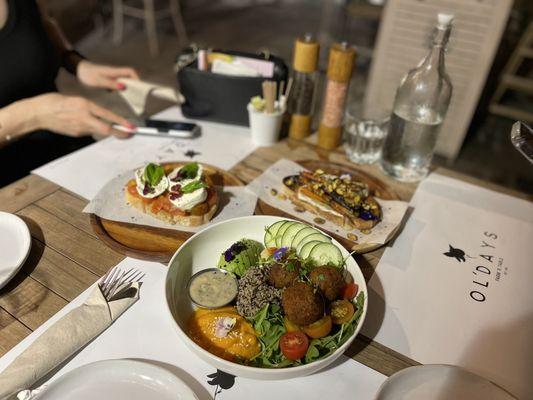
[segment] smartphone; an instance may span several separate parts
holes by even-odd
[[[147,119],[143,121],[132,121],[138,128],[132,132],[134,134],[163,137],[186,138],[192,138],[198,136],[200,133],[200,126],[194,123],[177,121],[171,121],[151,119]],[[114,124],[113,128],[130,132],[125,128],[119,125]]]

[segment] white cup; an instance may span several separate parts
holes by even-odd
[[[249,119],[252,139],[254,143],[260,146],[270,146],[276,143],[279,139],[279,135],[283,117],[283,111],[276,111],[273,113],[259,112],[249,103],[247,107],[249,115]]]

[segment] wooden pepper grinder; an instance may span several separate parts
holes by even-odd
[[[325,97],[321,121],[319,126],[318,139],[318,146],[329,150],[337,147],[340,143],[342,132],[342,125],[349,83],[352,73],[353,66],[355,58],[355,50],[345,42],[333,44],[330,50],[329,55],[327,74],[328,81],[327,81]]]
[[[298,38],[295,43],[293,65],[293,77],[294,81],[290,98],[288,104],[288,110],[291,115],[291,119],[289,131],[289,136],[294,139],[302,139],[310,135],[311,131],[311,123],[313,111],[314,95],[317,79],[318,78],[317,69],[319,50],[319,45],[313,38],[311,34],[307,34],[302,38]]]

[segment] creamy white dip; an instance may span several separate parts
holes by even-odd
[[[191,300],[199,306],[210,308],[214,308],[221,307],[230,303],[237,296],[238,286],[236,278],[232,274],[213,269],[198,273],[191,278],[188,289]]]

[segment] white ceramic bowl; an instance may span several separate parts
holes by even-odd
[[[277,369],[260,368],[247,366],[225,360],[206,351],[189,338],[186,332],[187,321],[193,312],[193,306],[188,296],[186,289],[189,278],[195,273],[203,269],[216,266],[220,253],[240,239],[245,238],[253,239],[263,243],[263,238],[266,227],[277,221],[285,218],[270,216],[249,216],[229,220],[214,224],[194,235],[179,248],[170,261],[165,284],[167,306],[174,320],[178,335],[200,358],[216,368],[237,376],[262,380],[282,380],[312,374],[332,363],[348,348],[361,328],[367,312],[367,289],[363,275],[355,260],[348,256],[346,265],[354,280],[359,286],[359,291],[365,292],[365,300],[364,309],[353,336],[349,339],[338,349],[326,358],[301,366]],[[332,242],[340,248],[344,257],[350,255],[334,238]]]

